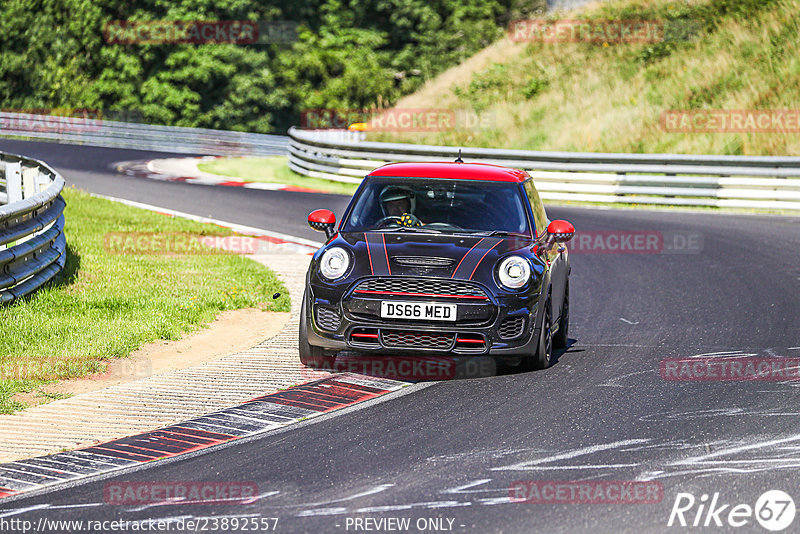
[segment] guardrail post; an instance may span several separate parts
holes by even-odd
[[[21,164],[18,162],[6,162],[5,168],[7,195],[7,203],[10,204],[23,200],[22,189]]]
[[[22,170],[22,195],[27,199],[39,192],[39,188],[36,179],[38,172],[35,168],[26,167],[26,168]]]

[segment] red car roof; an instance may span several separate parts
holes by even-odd
[[[497,165],[477,163],[432,162],[430,163],[391,163],[380,167],[370,172],[368,176],[422,178],[438,178],[511,182],[521,183],[530,178],[527,172]]]

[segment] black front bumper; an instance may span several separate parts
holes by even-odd
[[[536,353],[539,332],[538,295],[497,296],[487,292],[488,300],[479,302],[455,299],[442,299],[426,297],[362,296],[347,292],[341,298],[310,286],[307,296],[306,316],[300,318],[307,323],[308,343],[332,351],[349,350],[389,355],[447,355],[513,357],[528,356]],[[389,320],[380,318],[380,304],[382,300],[454,303],[458,305],[457,321],[451,322],[402,320]],[[509,329],[509,321],[523,321],[518,332]]]

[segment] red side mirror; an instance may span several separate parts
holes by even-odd
[[[548,234],[552,235],[556,242],[562,243],[571,240],[575,232],[574,226],[566,220],[554,220],[548,225],[547,230]]]
[[[325,232],[327,237],[331,237],[334,232],[334,228],[336,221],[334,213],[326,209],[319,209],[310,213],[308,217],[308,223],[311,228],[315,230]]]

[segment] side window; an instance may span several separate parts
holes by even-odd
[[[532,179],[528,179],[524,184],[525,189],[530,202],[536,228],[537,237],[543,234],[546,230],[548,221],[545,209]]]

